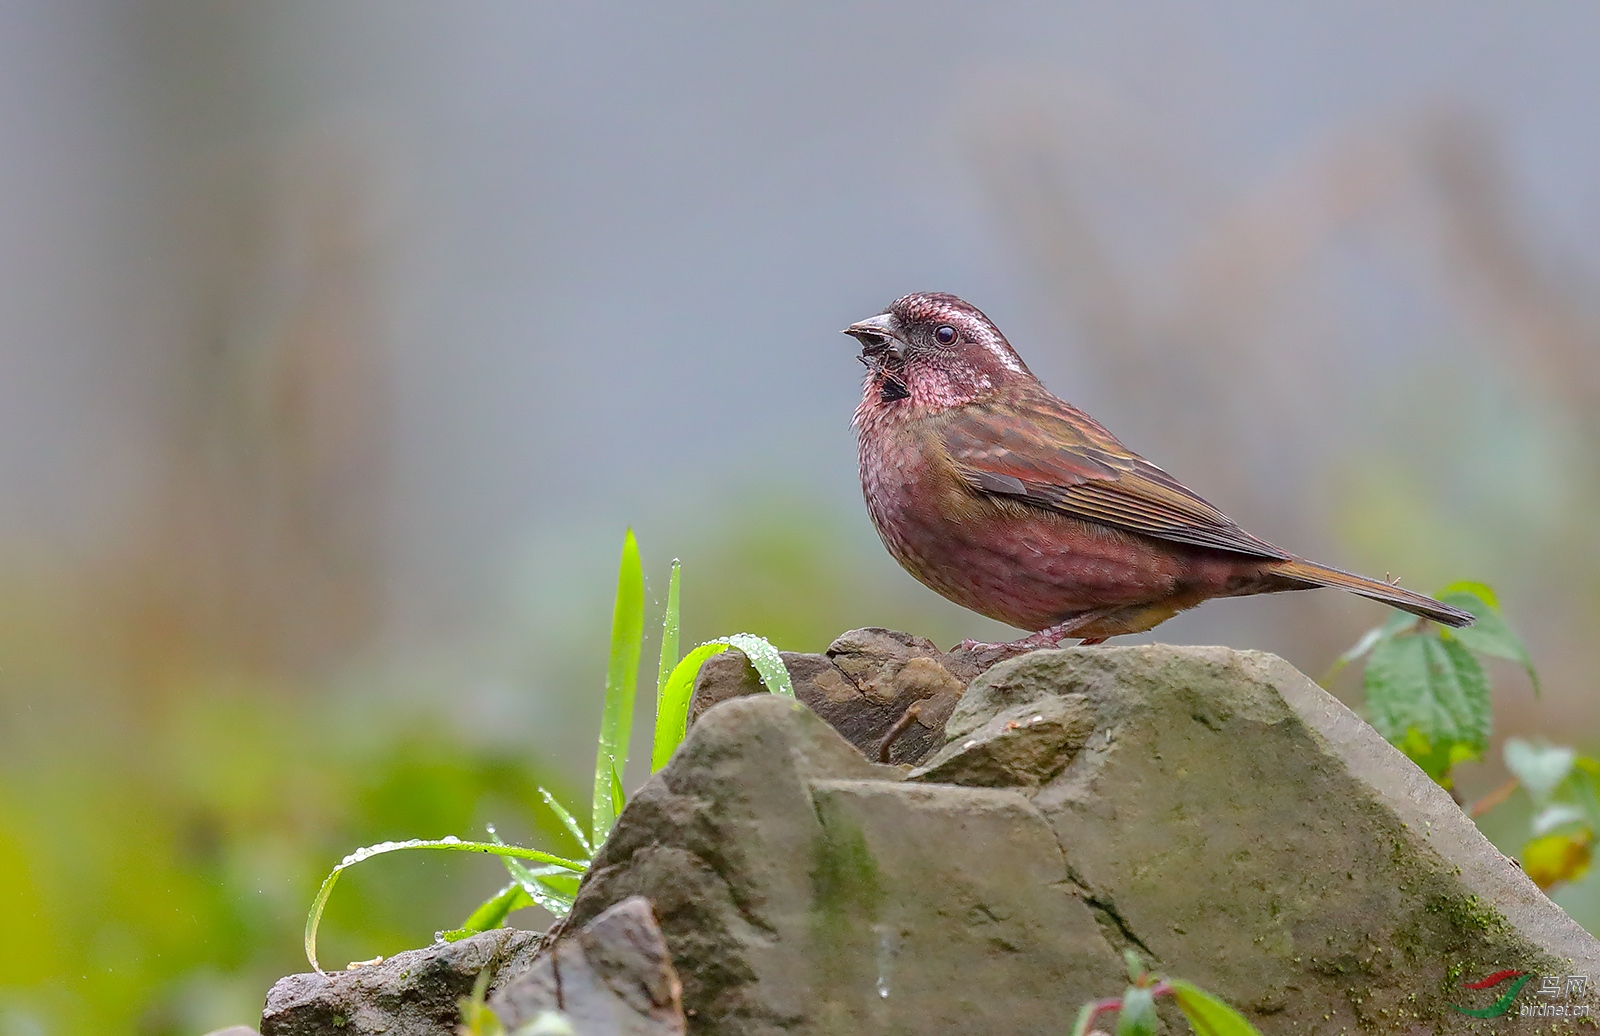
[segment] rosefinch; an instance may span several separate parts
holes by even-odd
[[[1296,557],[1247,532],[1161,469],[1132,452],[1089,416],[1047,391],[983,312],[951,294],[910,294],[896,301],[882,314],[851,325],[845,332],[859,340],[867,373],[855,420],[863,491],[871,519],[890,553],[919,581],[960,605],[1010,625],[1037,632],[1013,646],[1046,646],[1070,637],[1094,644],[1116,635],[1142,632],[1207,599],[1334,586],[1454,627],[1471,624],[1473,615],[1423,595]]]

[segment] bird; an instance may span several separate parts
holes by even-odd
[[[967,640],[960,647],[1026,650],[1076,639],[1086,645],[1145,631],[1209,599],[1328,587],[1343,589],[1452,628],[1471,625],[1473,614],[1394,584],[1308,561],[1248,532],[1168,473],[1132,451],[1089,415],[1048,391],[986,314],[960,298],[946,293],[912,293],[844,331],[859,342],[866,371],[855,417],[861,485],[869,516],[888,552],[916,579],[956,604],[1032,634],[1003,645]]]

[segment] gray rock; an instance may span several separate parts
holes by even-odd
[[[509,1032],[551,1011],[559,1011],[575,1036],[682,1036],[686,1028],[680,1000],[680,984],[648,902],[635,896],[610,907],[576,933],[555,937],[554,946],[539,957],[531,969],[506,984],[488,1003]]]
[[[634,797],[581,889],[572,919],[579,924],[632,894],[650,898],[683,983],[683,1003],[696,1034],[1062,1032],[1084,1000],[1116,994],[1124,983],[1119,952],[1130,947],[1161,971],[1195,981],[1241,1007],[1264,1032],[1472,1032],[1485,1026],[1452,1007],[1484,1008],[1505,990],[1469,991],[1461,983],[1504,969],[1600,977],[1600,947],[1488,844],[1445,793],[1342,705],[1278,658],[1230,649],[1150,647],[1042,651],[997,665],[972,683],[947,721],[948,744],[908,782],[900,769],[872,765],[812,714],[769,696],[737,698],[705,713],[672,763]],[[879,679],[932,646],[869,630],[830,659],[864,698],[891,696]]]
[[[1160,968],[1198,983],[1245,1009],[1266,1033],[1357,1027],[1373,1031],[1467,1031],[1482,1025],[1451,1006],[1486,1007],[1503,991],[1471,992],[1459,984],[1511,967],[1536,973],[1600,975],[1600,944],[1556,907],[1482,836],[1446,793],[1340,702],[1280,659],[1259,652],[1153,646],[1042,651],[997,666],[975,681],[948,724],[955,738],[981,737],[997,717],[1056,701],[1087,701],[1097,714],[1095,731],[1064,768],[1032,797],[1067,853],[1079,893],[1101,916],[1108,940],[1136,948]]]
[[[1082,694],[1043,697],[1007,708],[995,714],[984,726],[966,733],[937,753],[925,766],[907,775],[913,779],[976,786],[1011,787],[1036,787],[1054,778],[1075,756],[1095,730],[1096,718],[1091,702]]]
[[[459,941],[401,953],[380,963],[337,972],[292,975],[277,982],[269,992],[261,1022],[262,1036],[358,1036],[377,1033],[386,1036],[443,1036],[453,1033],[460,1018],[458,1002],[471,995],[477,975],[487,967],[492,973],[491,990],[498,988],[505,980],[529,969],[542,938],[538,934],[504,927]]]
[[[650,898],[683,983],[685,1009],[696,1034],[805,1032],[1028,1033],[1060,1030],[1077,1006],[1074,992],[1118,989],[1122,963],[1100,933],[1094,913],[1076,893],[1049,826],[1023,795],[1013,791],[901,783],[898,770],[870,764],[810,712],[768,695],[727,701],[706,714],[671,764],[635,795],[580,891],[571,920],[580,924],[628,895]]]

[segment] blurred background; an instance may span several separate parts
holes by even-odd
[[[673,556],[683,558],[686,643],[744,629],[806,651],[859,624],[905,628],[946,642],[1007,632],[942,602],[901,573],[877,543],[860,504],[850,419],[860,372],[842,328],[910,290],[953,290],[987,310],[1044,380],[1257,533],[1320,560],[1430,589],[1462,577],[1492,582],[1544,675],[1542,699],[1513,666],[1495,670],[1497,736],[1542,734],[1594,748],[1600,645],[1600,151],[1599,14],[1590,5],[1165,3],[460,4],[338,0],[11,0],[0,5],[0,1035],[194,1032],[255,1018],[269,981],[303,965],[298,934],[317,881],[351,847],[387,838],[503,834],[570,850],[534,789],[586,802],[617,553],[632,524],[657,596]],[[492,862],[399,853],[352,871],[329,908],[321,957],[339,963],[423,944],[505,880]],[[1272,649],[1315,676],[1385,612],[1333,592],[1211,604],[1160,627],[1160,639]],[[1557,893],[1582,922],[1600,926],[1600,896],[1588,881]],[[1502,780],[1496,753],[1459,774],[1469,799]],[[1487,826],[1510,846],[1526,831],[1509,806]]]

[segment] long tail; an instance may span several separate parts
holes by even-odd
[[[1423,595],[1386,583],[1301,559],[1294,559],[1270,568],[1273,574],[1315,586],[1336,587],[1451,627],[1470,626],[1476,619],[1472,614]]]

